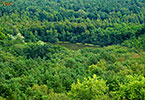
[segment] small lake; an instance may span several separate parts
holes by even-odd
[[[55,45],[60,45],[72,50],[77,50],[88,47],[91,48],[98,48],[100,46],[89,44],[75,43],[76,44],[72,43],[52,43]]]

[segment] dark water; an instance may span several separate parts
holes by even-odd
[[[91,48],[98,48],[99,46],[92,45],[90,44],[80,44],[76,43],[78,44],[68,43],[53,43],[56,45],[60,45],[72,50],[77,50],[88,47]]]

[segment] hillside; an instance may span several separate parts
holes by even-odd
[[[8,37],[10,36],[8,34],[15,36],[20,32],[26,42],[35,42],[40,40],[46,42],[52,42],[52,43],[60,41],[68,41],[74,43],[89,43],[102,46],[110,45],[115,44],[121,44],[122,42],[131,38],[135,38],[144,33],[140,31],[144,28],[143,24],[145,23],[145,0],[66,0],[27,0],[12,0],[12,6],[0,6],[0,12],[1,10],[0,17],[1,15],[0,23],[1,23],[0,27],[0,31]],[[10,0],[5,1],[10,3]]]
[[[145,0],[7,0],[3,1],[1,0],[0,11],[0,100],[145,100]]]

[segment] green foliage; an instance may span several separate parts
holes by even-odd
[[[71,98],[75,99],[80,100],[84,99],[82,100],[92,100],[101,99],[105,99],[109,98],[107,96],[108,87],[106,86],[106,82],[102,79],[100,79],[94,74],[93,78],[89,77],[88,78],[84,78],[84,81],[82,82],[81,83],[78,79],[77,83],[72,85],[71,92],[70,90],[68,94]]]
[[[7,39],[6,35],[4,33],[0,32],[0,40],[2,40]]]
[[[38,58],[38,57],[42,58],[46,58],[47,59],[51,57],[51,55],[54,55],[52,54],[60,52],[65,51],[65,48],[58,46],[57,46],[50,44],[41,44],[39,43],[35,44],[31,43],[33,44],[27,44],[27,45],[26,49],[25,47],[23,51],[24,53],[25,55],[26,53],[27,58]]]
[[[69,50],[63,47],[56,45],[45,43],[41,41],[34,43],[20,43],[16,40],[12,40],[8,41],[0,41],[1,45],[0,56],[0,96],[9,100],[14,99],[19,99],[23,100],[28,99],[40,99],[44,100],[51,99],[58,99],[58,97],[61,99],[77,98],[78,99],[82,98],[86,99],[103,98],[107,99],[116,97],[110,93],[117,91],[119,91],[120,87],[120,83],[126,83],[126,75],[133,75],[135,74],[145,76],[145,65],[145,55],[144,51],[139,51],[136,49],[124,47],[117,45],[100,48],[84,48],[77,51]],[[80,92],[70,87],[73,83],[76,83],[73,85],[76,89],[80,89]],[[68,92],[69,90],[72,96],[68,97],[64,94]],[[94,77],[90,78],[94,74],[98,75],[95,79]],[[54,90],[54,95],[51,94],[50,90]],[[84,81],[84,77],[88,77]],[[99,97],[97,94],[94,93],[99,93]],[[81,81],[77,83],[77,80]]]
[[[89,67],[88,71],[97,75],[102,75],[104,72],[101,68],[96,65],[93,65],[89,66]]]
[[[0,40],[4,40],[8,38],[7,37],[3,32],[3,30],[0,26]]]
[[[145,98],[145,78],[142,76],[127,76],[127,80],[126,82],[119,85],[119,90],[114,92],[116,96],[117,99],[120,100],[124,99],[127,100],[125,99],[130,100],[134,100],[132,99],[139,100],[144,100]]]
[[[46,85],[39,85],[41,86],[37,85],[33,85],[31,88],[27,88],[26,93],[29,94],[29,98],[28,96],[29,100],[41,100],[39,99],[43,100],[46,100],[48,97],[48,89]]]
[[[18,59],[15,57],[10,53],[5,52],[1,50],[0,51],[0,62],[8,62],[12,63],[16,61]]]
[[[48,100],[73,100],[69,98],[66,94],[62,93],[51,93],[47,99]]]
[[[122,45],[124,46],[131,47],[129,48],[134,47],[138,49],[142,49],[145,50],[145,44],[144,46],[145,42],[145,35],[143,35],[141,36],[136,39],[131,39],[123,42]]]
[[[6,99],[0,96],[0,100],[6,100]]]
[[[87,100],[91,100],[124,99],[128,100],[129,99],[141,100],[145,99],[144,92],[145,60],[145,19],[145,4],[144,0],[12,0],[12,6],[4,6],[0,5],[0,99],[13,100],[68,100],[72,99]],[[10,0],[5,1],[10,3]]]
[[[144,9],[145,11],[145,4],[143,0],[134,0],[136,1],[126,0],[121,1],[119,0],[86,0],[73,0],[69,1],[63,0],[53,0],[55,1],[49,0],[45,1],[37,0],[30,0],[32,1],[26,0],[23,2],[22,0],[18,1],[12,0],[12,6],[8,7],[4,6],[0,8],[1,13],[0,16],[0,20],[1,24],[0,25],[1,29],[0,30],[0,39],[6,39],[9,35],[12,39],[16,39],[22,42],[24,40],[27,42],[35,42],[41,40],[41,41],[54,43],[60,41],[68,41],[74,43],[88,43],[97,45],[104,46],[115,44],[120,44],[125,41],[133,38],[137,38],[144,33],[144,29],[145,17],[144,19],[145,14]]]

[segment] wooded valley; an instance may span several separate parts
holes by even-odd
[[[145,100],[145,0],[4,0],[8,3],[12,1],[11,6],[1,4],[0,7],[0,100]]]

